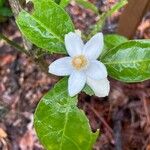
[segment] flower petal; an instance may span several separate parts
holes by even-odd
[[[102,33],[98,33],[90,39],[85,45],[83,49],[83,52],[82,53],[89,59],[97,59],[101,53],[104,45],[103,36],[103,34]]]
[[[72,58],[70,57],[65,57],[61,58],[55,61],[49,65],[49,73],[59,76],[66,76],[71,74],[73,70],[73,68],[71,66],[71,62]]]
[[[96,61],[91,61],[86,71],[86,75],[91,78],[97,80],[99,80],[107,77],[107,70],[104,64],[99,61],[95,60]]]
[[[110,86],[109,82],[107,78],[100,80],[94,80],[90,78],[87,78],[87,83],[91,88],[94,92],[96,96],[100,97],[104,97],[109,95],[110,87]]]
[[[80,36],[76,33],[71,32],[65,35],[65,44],[68,54],[72,57],[79,55],[81,55],[81,52],[84,46],[84,44]]]
[[[73,72],[70,76],[68,82],[68,88],[69,94],[70,96],[74,96],[80,92],[84,87],[86,82],[86,77],[84,73],[82,72]]]

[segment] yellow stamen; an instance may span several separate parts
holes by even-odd
[[[86,60],[85,56],[81,55],[74,57],[72,61],[72,64],[75,69],[80,70],[86,68],[86,67],[88,63],[87,58]]]

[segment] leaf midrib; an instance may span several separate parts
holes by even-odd
[[[69,108],[66,113],[65,115],[65,119],[64,128],[62,129],[63,131],[61,139],[62,138],[60,145],[60,150],[62,150],[63,141],[64,137],[66,137],[72,142],[73,142],[78,149],[81,150],[78,146],[78,145],[75,144],[70,138],[71,137],[66,136],[65,133],[68,120],[68,116],[70,108]]]
[[[53,32],[51,31],[53,30],[51,30],[44,25],[40,20],[36,19],[36,17],[35,16],[30,14],[25,11],[28,15],[32,17],[35,21],[45,29],[51,34],[55,36],[60,42],[64,43],[64,41]]]
[[[69,113],[68,109],[65,115],[65,121],[63,131],[61,139],[62,138],[60,145],[60,150],[62,150],[63,138],[64,137],[67,124],[68,120],[68,114]]]

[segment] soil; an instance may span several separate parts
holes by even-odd
[[[47,91],[51,89],[58,79],[56,77],[48,75],[41,71],[35,63],[28,57],[24,54],[19,52],[15,49],[7,44],[5,41],[1,40],[0,43],[0,149],[5,150],[42,150],[43,148],[40,144],[36,136],[33,125],[33,115],[36,107],[41,98]],[[79,97],[78,107],[84,110],[90,122],[91,127],[94,133],[98,129],[100,129],[100,134],[95,145],[93,146],[93,150],[150,150],[150,80],[141,83],[131,84],[126,84],[110,78],[111,86],[111,91],[108,97],[102,98],[98,98],[94,96],[91,97],[82,92]],[[89,27],[96,22],[97,18],[95,14],[91,11],[83,8],[75,3],[71,3],[67,8],[68,11],[76,27],[84,32],[88,32]],[[13,17],[0,24],[0,32],[2,33],[10,39],[21,45],[23,45],[20,33],[16,25]],[[135,34],[135,38],[141,38],[150,39],[150,11],[144,17]],[[104,34],[115,33],[118,25],[118,21],[122,11],[119,11],[107,19],[103,31]],[[89,0],[99,8],[101,12],[107,11],[117,0]],[[45,59],[49,64],[57,58],[57,55],[50,56],[46,54]]]

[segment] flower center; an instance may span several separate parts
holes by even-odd
[[[88,61],[85,56],[81,55],[74,57],[72,61],[72,64],[75,69],[79,70],[83,69],[87,67]]]

